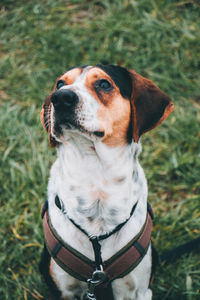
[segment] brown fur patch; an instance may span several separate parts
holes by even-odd
[[[59,80],[63,80],[65,81],[67,85],[71,85],[82,72],[82,69],[80,68],[75,68],[71,70],[62,75],[59,79]]]
[[[113,98],[110,102],[110,103],[108,107],[101,107],[101,108],[98,113],[98,118],[100,122],[100,123],[104,129],[105,135],[103,139],[103,142],[109,146],[115,147],[116,146],[122,146],[127,144],[127,132],[129,127],[130,119],[131,112],[130,103],[127,99],[125,99],[120,95],[115,95],[117,96],[113,96]]]
[[[113,92],[117,93],[118,94],[120,93],[119,89],[118,89],[113,81],[109,76],[110,75],[106,74],[103,70],[95,67],[88,71],[86,78],[85,85],[86,87],[94,98],[99,102],[105,104],[103,105],[108,105],[110,101],[110,100],[113,96]],[[109,92],[98,92],[95,88],[95,82],[102,79],[105,79],[109,81],[114,87],[114,90],[112,90]]]
[[[135,287],[135,286],[132,281],[132,280],[127,279],[125,282],[125,284],[129,291],[133,291]]]
[[[115,84],[108,74],[102,70],[98,68],[92,68],[88,73],[86,77],[85,85],[91,94],[97,101],[101,103],[101,106],[98,113],[98,119],[100,123],[101,130],[103,130],[105,134],[103,140],[103,142],[109,146],[113,146],[113,147],[127,144],[127,133],[129,125],[130,119],[131,110],[129,101],[121,96],[119,88]],[[102,79],[106,79],[112,84],[114,88],[109,92],[104,92],[98,93],[95,89],[95,82]]]
[[[53,269],[53,264],[55,264],[54,259],[53,261],[52,257],[49,265],[49,273],[52,279],[55,284],[57,289],[59,290],[57,282],[54,276]]]
[[[135,142],[137,143],[141,135],[146,132],[156,127],[161,124],[164,119],[174,110],[174,105],[171,101],[169,97],[162,91],[150,80],[138,74],[134,70],[130,70],[132,75],[133,89],[131,100],[132,107],[133,127],[133,137]]]
[[[45,130],[47,130],[47,125],[45,124],[44,117],[44,106],[43,106],[41,111],[40,112],[40,117],[42,125]]]
[[[116,177],[114,180],[115,183],[123,183],[125,181],[126,177]]]
[[[95,199],[107,200],[108,198],[108,194],[102,190],[97,190],[99,191],[94,191],[90,193],[91,197],[93,197]]]

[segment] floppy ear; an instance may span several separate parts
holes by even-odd
[[[57,147],[55,146],[59,143],[52,137],[51,132],[50,115],[50,108],[52,104],[51,102],[51,98],[52,92],[46,99],[42,107],[42,109],[40,113],[41,121],[42,124],[44,129],[48,132],[49,138],[49,143],[51,147]]]
[[[169,97],[163,92],[151,81],[138,74],[134,71],[130,69],[130,73],[132,80],[132,90],[131,103],[132,111],[133,133],[133,140],[137,143],[141,135],[146,132],[154,128],[160,124],[174,109],[174,105],[171,101]]]

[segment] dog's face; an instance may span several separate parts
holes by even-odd
[[[76,131],[94,141],[99,140],[110,146],[117,146],[124,145],[130,142],[132,138],[137,142],[141,134],[153,128],[162,122],[169,114],[173,109],[173,104],[167,95],[166,95],[149,80],[141,76],[133,71],[129,71],[119,66],[107,65],[96,65],[98,66],[76,67],[68,71],[58,79],[53,91],[46,100],[41,111],[41,118],[44,128],[48,131],[50,140],[50,145],[54,146],[58,143],[66,142],[68,133]]]

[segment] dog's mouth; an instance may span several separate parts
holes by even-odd
[[[80,134],[92,139],[95,137],[96,138],[100,139],[104,137],[105,133],[105,132],[101,130],[97,130],[93,131],[89,130],[82,125],[78,124],[73,120],[64,123],[64,124],[57,122],[54,120],[52,123],[51,129],[52,135],[56,138],[60,140],[64,136],[66,132],[72,132],[70,133],[76,132],[80,133]]]
[[[95,138],[100,139],[104,137],[105,133],[103,130],[94,130],[90,129],[83,124],[83,119],[81,122],[77,120],[75,112],[68,114],[61,112],[57,112],[54,108],[52,109],[51,110],[50,116],[51,132],[52,136],[56,138],[58,140],[63,140],[63,138],[67,132],[72,132],[70,133],[76,132],[87,137],[88,138],[94,139]]]
[[[102,131],[89,131],[84,128],[85,127],[77,126],[78,127],[73,126],[69,126],[66,128],[65,126],[64,128],[60,127],[55,130],[54,128],[53,133],[53,135],[54,137],[62,140],[62,138],[64,135],[65,131],[72,132],[77,132],[86,137],[93,140],[93,138],[95,138],[100,139],[104,137],[104,132]]]
[[[102,131],[94,131],[93,134],[98,137],[102,137],[100,138],[104,137],[104,132]]]
[[[103,132],[105,131],[91,131],[87,129],[83,126],[81,125],[77,125],[77,126],[73,128],[76,130],[77,130],[84,135],[88,136],[89,137],[95,136],[95,137],[99,138],[103,138],[105,133]]]

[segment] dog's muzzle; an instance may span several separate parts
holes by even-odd
[[[59,89],[61,90],[57,90],[52,94],[51,99],[54,109],[54,116],[53,120],[54,126],[54,134],[58,136],[62,134],[63,132],[62,128],[69,129],[76,129],[82,132],[92,134],[99,138],[101,138],[105,135],[103,131],[94,131],[90,132],[81,124],[80,123],[77,117],[77,111],[78,111],[77,107],[79,103],[79,98],[76,93],[69,89]]]
[[[75,111],[79,102],[79,99],[76,93],[71,90],[67,89],[61,89],[54,92],[51,97],[51,101],[53,105],[54,109],[54,129],[56,134],[60,133],[60,126],[65,126],[63,127],[68,128],[77,127],[76,116],[76,115]]]

